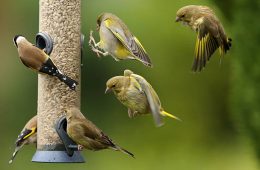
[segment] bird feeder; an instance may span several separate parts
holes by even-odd
[[[77,148],[73,147],[73,142],[67,140],[66,133],[66,118],[64,121],[64,111],[66,108],[75,107],[80,108],[80,85],[77,86],[75,91],[71,90],[63,83],[56,78],[46,75],[38,74],[38,104],[37,113],[38,117],[37,138],[37,150],[32,160],[34,162],[84,162]],[[40,33],[36,37],[36,44],[39,48],[44,49],[46,53],[49,53],[52,60],[62,72],[80,83],[81,75],[80,76],[81,68],[81,0],[60,0],[56,1],[50,0],[39,0],[39,29]]]

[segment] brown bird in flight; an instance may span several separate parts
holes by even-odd
[[[220,52],[220,57],[227,53],[231,46],[231,38],[228,38],[221,23],[213,11],[213,10],[206,6],[193,5],[189,5],[181,8],[177,11],[176,22],[181,22],[185,25],[187,25],[192,28],[192,30],[196,31],[197,35],[197,39],[195,47],[195,57],[192,69],[194,72],[202,70],[206,65],[206,63],[218,48]]]

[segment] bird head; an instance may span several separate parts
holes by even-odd
[[[14,35],[13,41],[16,47],[18,47],[18,44],[17,46],[18,43],[18,39],[19,41],[23,38],[25,38],[21,35],[16,35],[15,37]]]
[[[125,77],[123,76],[116,76],[114,77],[113,77],[107,81],[106,86],[107,87],[105,91],[105,94],[110,93],[108,92],[115,91],[113,92],[118,93],[122,90],[123,90],[125,83]]]
[[[71,118],[72,117],[71,110],[70,108],[66,108],[64,112],[66,117],[66,119],[68,122]]]
[[[77,107],[70,107],[72,108],[68,108],[65,110],[66,118],[66,119],[68,122],[72,119],[77,118],[82,119],[80,118],[85,118],[83,114],[81,112]]]
[[[97,31],[99,31],[101,23],[102,23],[102,19],[104,15],[104,13],[103,13],[99,15],[97,19],[97,28],[96,26]]]
[[[103,13],[99,15],[97,19],[97,30],[98,32],[102,23],[103,22],[108,19],[115,20],[113,19],[118,19],[118,17],[111,13]]]
[[[103,21],[107,19],[109,14],[110,13],[103,13],[99,15],[97,19],[97,30],[98,32]]]
[[[179,9],[176,14],[176,20],[174,21],[179,22],[180,22],[180,21],[185,23],[189,23],[191,20],[193,16],[198,10],[198,7],[200,6],[194,5],[187,5],[189,6],[185,6]]]

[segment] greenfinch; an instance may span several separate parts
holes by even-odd
[[[19,151],[24,145],[35,144],[36,144],[37,140],[37,115],[36,115],[28,121],[22,130],[20,134],[19,134],[17,139],[15,143],[15,151],[14,151],[10,160],[9,163],[10,164],[12,163],[15,157]]]
[[[177,11],[176,22],[182,22],[183,24],[188,26],[197,33],[197,39],[195,47],[195,58],[193,64],[192,70],[195,72],[200,71],[206,66],[206,63],[218,48],[220,52],[220,57],[227,53],[231,46],[232,39],[228,38],[223,27],[221,23],[213,11],[213,10],[206,6],[189,5],[181,8]]]
[[[106,83],[106,88],[107,86],[105,93],[107,93],[111,91],[113,91],[118,100],[125,106],[128,108],[128,115],[131,119],[132,118],[139,115],[143,115],[145,114],[152,113],[156,126],[162,126],[163,124],[161,116],[167,116],[175,119],[180,120],[179,118],[169,113],[168,113],[162,108],[160,100],[157,94],[150,84],[141,76],[133,73],[131,70],[125,70],[124,72],[124,76],[116,76],[109,79]]]
[[[100,39],[101,40],[97,43],[96,44],[95,40],[92,35],[92,30],[90,33],[90,37],[89,44],[92,48],[93,51],[97,53],[97,55],[101,54],[104,56],[111,55],[116,61],[128,59],[132,59],[140,61],[145,65],[151,67],[152,65],[151,61],[147,53],[144,48],[140,42],[130,31],[120,18],[119,19],[116,15],[109,13],[103,13],[98,17],[97,22],[97,31],[99,31]],[[98,50],[100,49],[104,50],[102,51]]]
[[[133,157],[135,156],[130,152],[122,148],[117,145],[106,135],[93,123],[84,116],[79,109],[75,108],[70,108],[66,110],[67,129],[67,133],[72,140],[80,146],[79,148],[83,147],[89,150],[95,151],[109,148],[113,150],[120,151],[124,153]]]
[[[38,48],[32,44],[24,37],[20,35],[16,35],[13,39],[14,43],[17,48],[19,56],[23,64],[27,67],[40,73],[42,73],[47,74],[51,76],[55,76],[61,81],[65,83],[70,89],[75,90],[77,84],[79,83],[67,76],[62,73],[53,62],[49,56],[42,50]]]

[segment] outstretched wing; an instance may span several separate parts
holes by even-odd
[[[193,65],[192,70],[196,72],[196,71],[200,71],[206,66],[206,62],[209,60],[212,55],[219,47],[221,43],[221,39],[219,34],[218,25],[209,19],[210,18],[202,17],[204,18],[200,18],[199,21],[197,32],[197,39],[195,47],[195,57]]]
[[[130,75],[136,79],[136,80],[140,85],[146,96],[155,122],[156,126],[162,126],[163,124],[162,117],[160,115],[160,110],[161,104],[158,96],[150,84],[142,77],[136,74],[132,74]]]
[[[150,59],[147,53],[142,45],[139,40],[128,31],[128,29],[124,23],[118,18],[116,23],[120,24],[119,25],[115,25],[115,22],[112,22],[109,18],[104,21],[105,25],[125,47],[128,51],[129,50],[136,59],[139,60],[148,66],[152,66],[151,60]]]

